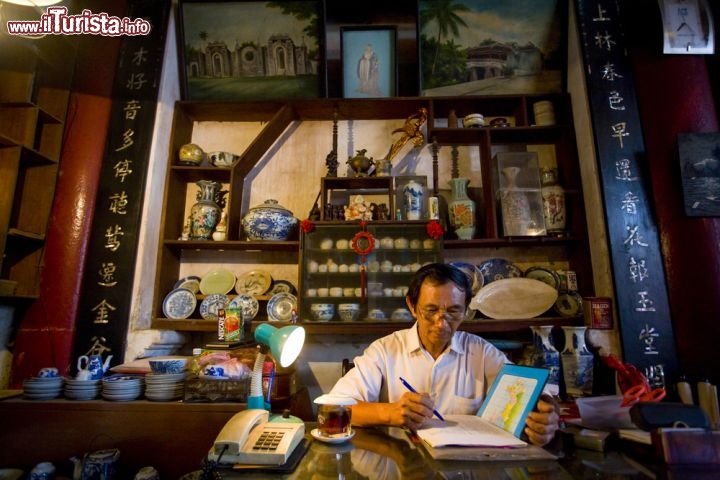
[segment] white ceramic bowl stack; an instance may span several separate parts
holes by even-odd
[[[102,379],[102,397],[107,400],[114,401],[132,401],[142,396],[144,383],[143,378],[138,376],[122,375],[113,375]]]
[[[145,377],[145,396],[148,400],[157,401],[170,401],[179,399],[184,396],[184,383],[186,374],[182,372],[180,373],[148,373]]]
[[[65,382],[64,396],[69,399],[78,400],[90,400],[98,398],[102,389],[101,380],[83,380],[67,378]]]
[[[24,398],[35,400],[49,400],[59,397],[62,392],[63,386],[63,377],[32,377],[23,381]]]

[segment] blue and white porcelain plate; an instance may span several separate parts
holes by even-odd
[[[509,278],[516,278],[524,276],[522,270],[507,259],[499,258],[494,258],[486,261],[479,265],[479,268],[483,278],[483,286],[497,280]]]
[[[185,319],[192,315],[197,305],[197,300],[194,292],[185,288],[176,288],[165,297],[162,308],[165,316],[170,319]]]
[[[236,308],[240,309],[241,315],[244,320],[250,320],[254,319],[258,312],[259,308],[259,302],[253,295],[247,294],[239,294],[230,301],[227,308]]]
[[[227,295],[221,294],[208,295],[201,303],[200,308],[200,313],[203,319],[218,321],[218,310],[226,308],[229,302]]]
[[[479,268],[475,265],[465,262],[450,262],[450,265],[454,266],[467,274],[471,281],[472,293],[474,296],[480,289],[484,284],[484,280],[483,275]]]
[[[289,293],[282,292],[277,294],[276,294],[268,301],[267,308],[268,317],[270,321],[292,321],[293,312],[297,310],[297,300],[295,296]]]
[[[558,274],[554,270],[547,268],[539,266],[534,266],[527,269],[524,275],[526,278],[530,278],[538,280],[543,282],[549,285],[558,290],[560,289],[560,278]]]

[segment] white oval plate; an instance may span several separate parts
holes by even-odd
[[[270,321],[291,321],[293,312],[297,309],[297,300],[295,296],[289,293],[277,293],[268,301],[267,308],[268,317]]]
[[[496,280],[482,287],[470,302],[470,308],[478,310],[489,318],[498,319],[522,319],[533,318],[545,312],[553,306],[558,296],[558,291],[540,280],[521,277]]]
[[[332,444],[337,444],[346,442],[353,438],[356,433],[353,429],[348,436],[342,437],[329,437],[323,436],[320,432],[318,428],[311,430],[311,435],[316,439],[322,442]]]

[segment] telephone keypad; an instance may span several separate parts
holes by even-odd
[[[253,451],[254,450],[272,451],[277,450],[278,446],[282,439],[285,433],[284,431],[264,431],[259,437],[253,447]]]

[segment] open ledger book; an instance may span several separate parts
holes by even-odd
[[[415,433],[430,447],[466,446],[481,447],[524,447],[528,444],[519,438],[523,430],[527,416],[534,407],[545,385],[549,373],[548,369],[507,364],[502,367],[486,398],[476,415],[444,415],[445,421],[433,418],[426,426]]]

